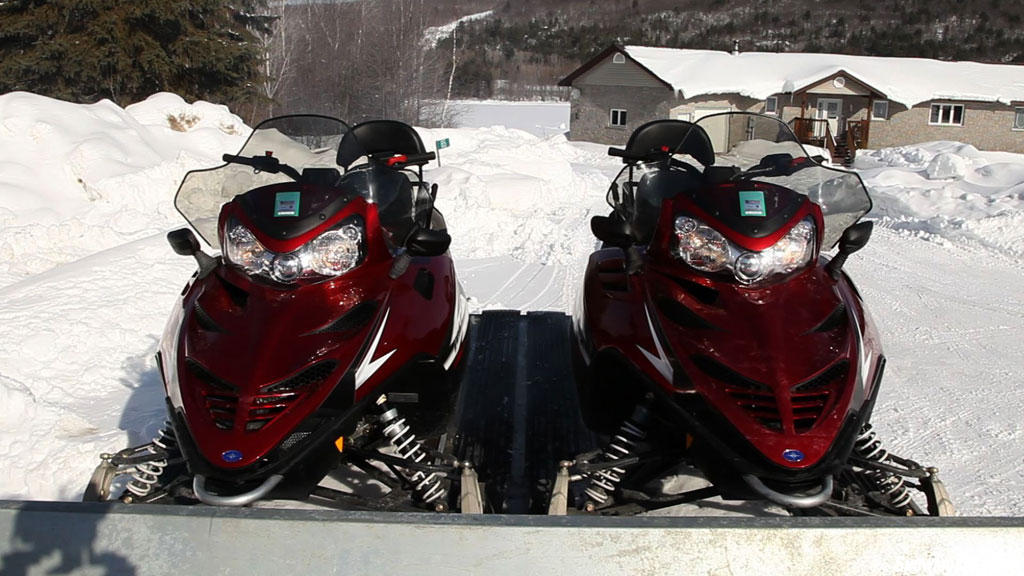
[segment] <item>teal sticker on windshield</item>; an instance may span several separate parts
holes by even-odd
[[[766,207],[764,193],[760,191],[739,191],[740,210],[741,216],[755,216],[766,217]]]
[[[298,216],[299,212],[300,196],[300,192],[278,192],[275,197],[274,217]]]

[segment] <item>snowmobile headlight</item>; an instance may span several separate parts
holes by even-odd
[[[250,230],[233,218],[229,221],[224,239],[223,251],[228,261],[242,268],[247,274],[266,277],[280,283],[289,283],[302,279],[315,281],[344,274],[361,263],[364,254],[362,218],[354,217],[346,220],[341,224],[321,234],[298,249],[288,253],[275,253],[263,247]]]
[[[681,215],[675,219],[675,230],[677,241],[677,256],[691,266],[701,271],[712,272],[720,271],[727,267],[729,260],[729,243],[718,231],[695,219]]]
[[[353,224],[347,224],[336,230],[330,230],[320,235],[309,244],[310,258],[310,266],[315,272],[327,276],[334,276],[342,274],[355,267],[359,262],[361,255],[362,234],[360,228]]]
[[[813,253],[815,232],[814,224],[810,218],[806,218],[793,227],[786,235],[771,247],[761,253],[769,258],[769,272],[782,274],[791,272],[805,265],[810,259]]]
[[[727,240],[718,232],[696,219],[680,215],[675,221],[675,229],[677,240],[677,257],[696,269],[708,272],[731,271],[737,280],[744,284],[751,284],[778,275],[791,273],[808,264],[814,254],[815,226],[810,216],[799,222],[782,238],[773,245],[761,251],[746,250]]]
[[[273,258],[273,254],[264,248],[251,232],[242,224],[233,221],[224,239],[224,252],[229,261],[241,267],[249,274],[259,274],[267,271]]]

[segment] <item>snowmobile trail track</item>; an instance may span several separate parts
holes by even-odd
[[[559,462],[594,447],[594,438],[582,422],[573,372],[570,317],[558,312],[534,312],[523,315],[516,311],[488,311],[470,318],[469,345],[455,416],[458,428],[455,443],[456,456],[461,460],[472,462],[476,468],[492,511],[515,514],[545,513],[550,490]]]

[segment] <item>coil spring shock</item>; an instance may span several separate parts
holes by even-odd
[[[380,420],[384,427],[383,432],[399,456],[405,460],[419,463],[427,457],[427,452],[395,408],[387,406],[387,397],[383,395],[376,401],[382,412]],[[434,508],[443,509],[443,503],[440,499],[448,493],[442,483],[443,476],[435,472],[427,472],[416,470],[399,470],[405,478],[412,485],[414,496],[427,504],[436,503]]]
[[[170,455],[177,452],[178,444],[170,422],[165,421],[163,426],[145,449],[148,454],[157,455],[160,448],[166,457],[136,464],[129,474],[131,478],[124,489],[136,497],[142,498],[150,494],[168,465]]]
[[[649,412],[646,402],[638,405],[631,416],[623,422],[602,453],[603,458],[608,461],[619,460],[629,457],[636,449],[639,443],[647,436],[643,427],[648,420]],[[601,470],[587,474],[588,482],[584,492],[591,500],[585,504],[586,510],[591,511],[605,504],[614,492],[617,486],[624,478],[626,471],[624,467],[614,467],[609,469]]]
[[[864,470],[865,475],[875,483],[883,495],[888,498],[891,505],[897,508],[902,508],[910,504],[912,498],[906,486],[903,478],[895,474],[880,470]],[[870,424],[865,424],[855,441],[854,449],[857,454],[866,460],[883,463],[889,459],[889,454],[877,437]]]

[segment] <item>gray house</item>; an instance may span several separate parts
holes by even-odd
[[[834,158],[851,159],[858,148],[881,148],[935,140],[950,140],[968,143],[980,149],[1024,153],[1024,66],[824,54],[778,53],[738,53],[612,45],[563,79],[559,85],[572,87],[570,139],[622,145],[635,127],[659,117],[692,120],[731,109],[777,115],[791,126],[803,142],[829,149]]]

